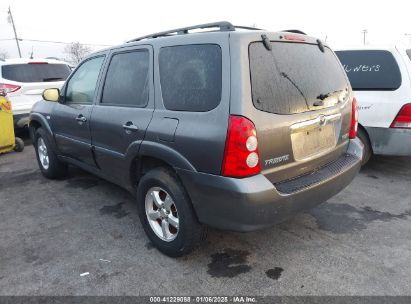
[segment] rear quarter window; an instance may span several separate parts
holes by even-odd
[[[71,71],[70,66],[63,64],[53,64],[37,63],[35,64],[14,64],[6,65],[2,66],[2,77],[9,80],[13,81],[29,83],[34,82],[45,82],[62,81],[66,80],[69,75]]]
[[[200,44],[196,45],[187,45],[167,47],[161,48],[159,58],[160,80],[163,100],[165,108],[169,110],[201,112],[212,110],[220,103],[222,87],[222,53],[219,45],[211,44]]]
[[[401,75],[399,67],[394,57],[391,52],[383,50],[354,50],[352,51],[337,51],[336,53],[339,58],[350,81],[353,90],[397,90],[401,85]]]
[[[410,60],[411,60],[411,49],[407,49],[409,50],[406,50],[406,52]]]

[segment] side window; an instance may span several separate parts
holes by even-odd
[[[183,111],[191,111],[202,112],[212,110],[220,103],[222,87],[222,54],[220,46],[213,44],[202,44],[197,45],[185,45],[181,46],[165,47],[160,50],[159,60],[160,80],[164,105],[168,110]]]
[[[108,70],[104,86],[101,104],[110,104],[131,106],[142,107],[146,106],[149,98],[149,54],[148,50],[139,50],[125,53],[120,53],[113,55]]]
[[[353,90],[388,90],[397,90],[401,85],[402,80],[400,70],[395,58],[394,57],[391,52],[384,50],[350,50],[348,51],[337,51],[336,53],[342,64],[352,86]]]
[[[75,72],[68,82],[67,85],[65,100],[66,103],[71,103],[92,104],[99,74],[104,60],[103,56],[85,61]]]

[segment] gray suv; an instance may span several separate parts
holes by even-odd
[[[340,191],[352,181],[360,167],[363,148],[356,136],[357,126],[356,103],[344,70],[332,50],[321,41],[296,31],[273,32],[234,26],[227,22],[218,22],[148,35],[91,55],[74,70],[61,90],[53,89],[45,90],[42,100],[33,107],[30,118],[30,131],[41,171],[47,178],[62,178],[66,173],[68,164],[77,166],[127,189],[136,195],[140,219],[149,238],[158,249],[169,256],[179,256],[189,253],[205,236],[206,226],[235,231],[249,231],[270,226],[325,201]]]

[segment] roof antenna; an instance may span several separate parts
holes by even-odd
[[[33,45],[32,47],[31,54],[30,55],[30,59],[33,59],[33,52],[34,54]]]

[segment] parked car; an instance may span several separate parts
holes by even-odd
[[[336,52],[348,76],[358,102],[360,114],[358,136],[362,141],[365,147],[364,151],[363,165],[367,162],[373,154],[407,156],[411,155],[411,50],[400,47],[362,47],[342,49]]]
[[[45,88],[61,88],[71,71],[67,63],[52,59],[7,59],[4,61],[0,61],[0,89],[5,90],[12,104],[14,114],[13,115],[15,127],[21,128],[28,125],[28,120],[30,111],[34,103],[42,99],[41,95]]]
[[[140,218],[146,233],[154,245],[168,256],[179,256],[189,252],[205,237],[205,226],[237,231],[249,231],[270,226],[325,201],[339,192],[350,183],[360,168],[363,145],[356,137],[356,106],[348,80],[338,59],[330,48],[315,38],[295,33],[240,30],[226,21],[168,31],[135,39],[125,44],[95,53],[78,65],[61,90],[49,89],[44,92],[44,100],[34,106],[31,113],[30,130],[41,171],[46,177],[57,178],[66,175],[67,164],[73,164],[136,193]],[[200,27],[204,32],[190,33]]]

